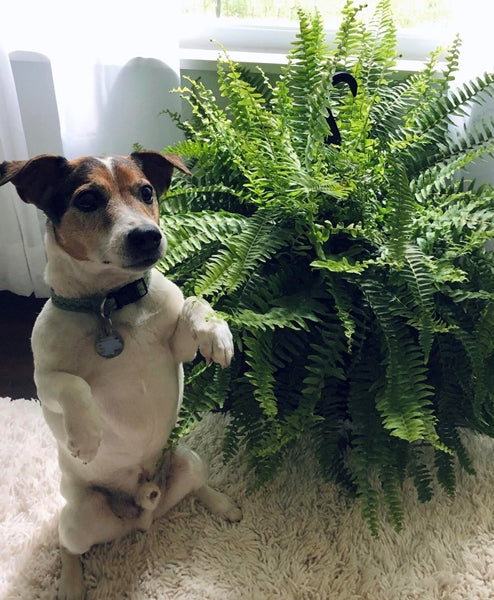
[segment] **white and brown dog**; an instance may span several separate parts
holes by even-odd
[[[205,358],[226,367],[234,354],[231,334],[226,323],[215,315],[206,301],[183,297],[178,287],[153,268],[166,251],[166,239],[158,224],[158,197],[169,187],[174,167],[187,172],[179,157],[151,152],[137,152],[128,157],[66,159],[59,156],[44,155],[28,160],[0,163],[0,185],[13,182],[21,199],[40,208],[48,216],[46,241],[47,259],[46,278],[53,291],[37,320],[32,335],[36,385],[46,421],[57,439],[61,474],[61,492],[67,501],[60,515],[59,530],[62,564],[58,595],[60,600],[74,600],[86,597],[80,556],[96,544],[113,540],[135,529],[145,529],[191,491],[215,514],[232,521],[241,519],[241,511],[228,497],[207,486],[207,468],[198,455],[184,447],[162,454],[170,433],[175,424],[182,397],[183,381],[182,362],[194,359],[198,349]]]

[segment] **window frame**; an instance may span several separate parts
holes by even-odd
[[[179,44],[181,70],[214,70],[218,56],[222,53],[222,46],[226,49],[231,59],[244,65],[260,65],[268,72],[278,72],[282,65],[286,63],[286,57],[298,31],[297,24],[277,25],[223,18],[219,19],[208,17],[201,18],[200,22],[193,17],[183,17],[182,35]],[[451,43],[455,36],[453,30],[426,27],[413,30],[397,30],[397,48],[398,54],[396,71],[410,72],[421,70],[431,51],[440,46],[444,47]],[[326,28],[327,45],[331,47],[337,28]]]

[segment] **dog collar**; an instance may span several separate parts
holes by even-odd
[[[102,331],[97,335],[95,345],[96,352],[103,358],[113,358],[121,354],[124,348],[124,341],[121,335],[113,329],[111,317],[112,312],[132,303],[136,302],[147,294],[151,275],[149,271],[143,277],[120,288],[112,290],[107,295],[96,295],[77,298],[68,298],[58,295],[51,291],[51,300],[56,307],[63,310],[77,312],[93,313],[101,317]]]
[[[143,277],[120,288],[112,290],[107,294],[99,294],[74,298],[64,297],[56,294],[52,288],[51,293],[51,299],[53,303],[57,308],[68,311],[77,312],[94,313],[98,315],[109,316],[114,310],[118,310],[129,304],[136,302],[147,294],[151,275],[149,270]]]

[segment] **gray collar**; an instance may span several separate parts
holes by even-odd
[[[143,277],[120,288],[111,290],[106,294],[98,294],[74,298],[70,298],[57,295],[52,289],[51,292],[51,300],[56,307],[63,310],[77,312],[94,313],[107,318],[114,310],[118,310],[129,304],[136,302],[147,294],[152,272],[147,271]]]

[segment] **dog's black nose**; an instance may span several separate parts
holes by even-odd
[[[158,228],[152,225],[144,225],[135,228],[128,233],[127,238],[127,243],[130,250],[135,254],[144,253],[156,250],[160,245],[162,238],[162,233]]]

